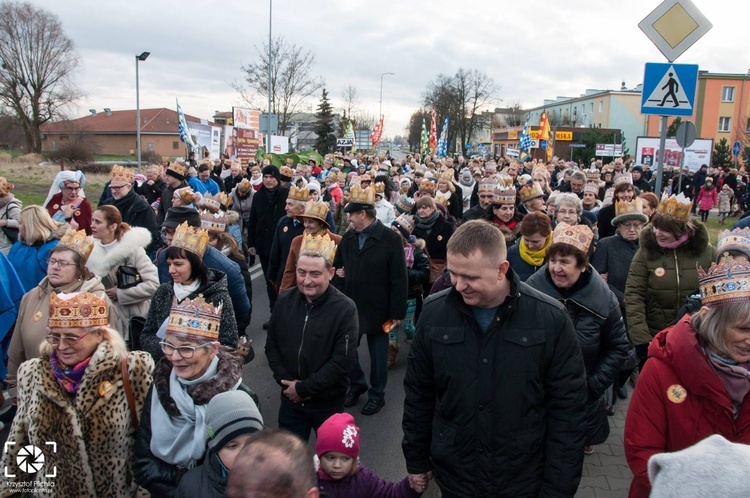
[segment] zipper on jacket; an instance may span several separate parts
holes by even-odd
[[[675,268],[677,288],[676,291],[676,305],[677,303],[676,309],[680,309],[681,305],[680,300],[680,268],[678,262],[677,249],[674,249]]]
[[[307,307],[307,312],[303,326],[302,335],[298,352],[298,368],[297,372],[300,377],[302,376],[301,369],[301,353],[304,342],[305,336],[306,326],[313,306],[309,306],[311,307]]]
[[[345,352],[346,356],[348,356],[348,352],[349,334],[345,335]]]

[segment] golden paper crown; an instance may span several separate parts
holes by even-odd
[[[167,171],[171,171],[175,173],[180,176],[184,177],[185,175],[185,166],[181,164],[176,162],[173,162],[168,165]]]
[[[633,183],[632,173],[619,173],[615,175],[613,181],[613,185],[617,185],[621,183],[628,183],[632,185]]]
[[[111,174],[111,181],[118,181],[133,184],[135,175],[134,171],[128,168],[117,165],[114,165]]]
[[[217,212],[223,207],[226,209],[231,202],[231,201],[225,192],[220,192],[215,195],[208,194],[204,195],[200,203],[200,207],[207,209],[213,212]]]
[[[383,195],[385,190],[385,184],[381,182],[376,182],[374,185],[375,193],[378,194]]]
[[[553,243],[564,243],[572,246],[579,250],[585,255],[587,255],[594,236],[593,232],[585,225],[572,225],[562,222],[558,224],[553,233]]]
[[[750,301],[750,263],[729,260],[721,264],[712,263],[707,273],[700,266],[698,270],[699,284],[703,305],[716,306],[731,303]]]
[[[533,182],[523,186],[519,191],[520,201],[523,202],[527,202],[536,198],[545,196],[541,186],[537,182]]]
[[[289,190],[288,199],[303,202],[307,202],[309,198],[309,190],[304,186],[301,188],[297,188],[296,185],[292,185]]]
[[[195,193],[191,187],[187,186],[174,191],[174,195],[178,197],[184,205],[192,204],[195,199]]]
[[[419,190],[422,190],[434,193],[437,189],[436,183],[433,180],[429,179],[424,179],[420,182],[419,186]]]
[[[492,203],[502,205],[507,204],[511,204],[515,205],[516,197],[516,189],[511,186],[498,186],[493,192]]]
[[[100,298],[93,294],[85,292],[70,294],[59,294],[52,292],[49,298],[49,311],[48,328],[82,328],[108,326],[108,311],[105,297]]]
[[[227,224],[227,215],[221,211],[215,212],[207,209],[200,212],[200,216],[202,224],[202,228],[208,231],[209,233],[224,232]]]
[[[645,223],[648,222],[648,218],[642,211],[642,199],[637,197],[630,201],[621,201],[619,200],[615,202],[615,208],[616,216],[611,220],[612,227],[619,223],[631,219],[639,220]]]
[[[448,183],[452,183],[454,179],[454,175],[455,173],[453,169],[452,168],[448,168],[440,174],[439,181],[445,182]]]
[[[549,173],[547,169],[544,165],[535,165],[532,170],[532,177],[536,175],[540,175],[545,177],[546,179],[549,175]]]
[[[592,169],[585,169],[584,171],[587,181],[597,181],[601,178],[601,173],[598,169],[594,168],[590,168]]]
[[[477,188],[478,193],[486,192],[484,193],[492,193],[499,186],[498,182],[495,178],[491,177],[489,178],[485,178],[480,181]]]
[[[187,222],[184,222],[177,227],[171,245],[174,247],[178,247],[197,255],[202,258],[207,249],[209,237],[208,232],[202,228],[195,228],[188,226]]]
[[[411,215],[407,214],[402,214],[395,219],[392,223],[392,225],[397,225],[404,230],[409,234],[412,234],[415,225],[414,223],[414,219]]]
[[[324,259],[330,264],[332,264],[336,250],[336,244],[329,236],[327,232],[322,235],[311,235],[307,233],[304,233],[299,255],[300,256],[322,257]]]
[[[599,187],[597,184],[593,183],[587,183],[584,187],[583,192],[590,192],[596,195],[598,195],[599,191]]]
[[[369,205],[374,206],[374,190],[369,186],[363,189],[359,184],[353,184],[350,189],[350,202],[354,203],[365,204]]]
[[[730,231],[729,230],[725,230],[718,235],[718,239],[716,249],[717,263],[719,257],[724,253],[728,251],[738,251],[747,254],[750,259],[750,228],[737,228]]]
[[[244,178],[237,186],[238,190],[242,192],[248,192],[252,187],[252,183],[246,178]]]
[[[79,231],[70,230],[63,235],[56,248],[63,249],[68,249],[79,254],[86,262],[95,245],[93,239],[87,236],[85,230],[77,230]]]
[[[411,198],[404,195],[399,198],[396,202],[395,206],[398,212],[402,214],[407,213],[411,213],[415,205],[415,201]]]
[[[294,176],[294,172],[290,167],[286,166],[282,166],[279,171],[280,175],[290,178]]]
[[[295,216],[299,219],[310,218],[320,221],[327,226],[326,218],[329,210],[328,204],[324,202],[318,202],[311,199],[305,205],[304,214]]]
[[[367,181],[372,181],[372,178],[370,174],[369,173],[365,173],[361,175],[360,174],[358,178],[360,182],[361,183]]]
[[[451,204],[450,203],[449,201],[450,197],[445,194],[447,193],[437,192],[436,193],[434,199],[435,203],[447,207]]]
[[[497,176],[502,184],[506,187],[511,186],[514,184],[514,180],[511,176],[506,173],[499,173]]]
[[[211,162],[210,158],[205,158],[200,161],[199,166],[204,165],[204,164],[209,166],[210,167],[214,166],[213,165],[212,160]]]
[[[161,162],[164,163],[170,163],[170,161],[169,157],[165,156],[161,156]]]
[[[218,340],[221,322],[223,303],[216,307],[211,303],[206,302],[202,294],[192,300],[186,298],[182,303],[178,303],[176,297],[173,302],[170,313],[167,326],[167,332],[171,332],[188,335],[197,338],[206,342],[212,342]]]
[[[677,222],[687,222],[690,216],[692,205],[692,201],[681,192],[679,194],[670,196],[665,196],[657,207],[657,212],[666,219]]]

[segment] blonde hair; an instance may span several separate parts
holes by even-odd
[[[23,224],[25,234],[21,240],[28,245],[33,245],[38,242],[46,242],[59,230],[60,224],[53,220],[46,209],[37,205],[31,205],[22,209],[19,215],[19,223]]]
[[[81,328],[89,333],[97,331],[101,332],[103,341],[108,342],[112,351],[112,357],[118,362],[128,355],[128,350],[124,340],[120,333],[116,330],[110,327],[86,327],[88,328]],[[41,344],[39,348],[40,354],[49,356],[55,349],[55,347],[45,340]]]

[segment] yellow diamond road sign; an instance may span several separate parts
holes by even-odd
[[[674,61],[700,38],[711,29],[712,25],[690,0],[665,0],[658,7],[639,23],[639,27],[649,38],[670,62]]]

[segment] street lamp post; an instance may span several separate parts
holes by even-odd
[[[395,73],[391,72],[385,72],[387,73],[382,73],[380,79],[380,93],[379,110],[379,114],[377,119],[379,120],[382,115],[382,106],[383,84],[383,77],[386,75],[395,75]]]
[[[267,126],[266,149],[266,154],[271,153],[271,92],[272,90],[271,85],[272,63],[272,6],[273,0],[269,0],[269,30],[268,75],[268,103]]]
[[[139,93],[139,62],[145,61],[151,53],[149,52],[143,52],[139,55],[135,55],[136,75],[136,103],[137,125],[136,132],[137,130],[137,163],[138,173],[141,173],[141,121],[140,116]]]

